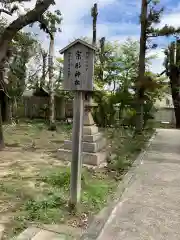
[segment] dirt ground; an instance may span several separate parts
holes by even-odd
[[[5,230],[3,240],[6,240],[22,231],[25,228],[33,223],[43,224],[62,223],[72,226],[85,228],[87,225],[87,220],[103,208],[107,203],[108,199],[112,196],[123,173],[130,167],[134,157],[141,149],[147,138],[145,135],[137,139],[132,137],[131,130],[116,130],[111,129],[107,131],[108,144],[117,157],[113,162],[108,162],[108,166],[100,169],[90,169],[83,166],[81,200],[81,210],[79,215],[71,215],[68,208],[69,194],[70,174],[69,163],[63,161],[56,158],[57,149],[62,147],[64,140],[71,137],[72,125],[57,124],[57,131],[48,131],[48,126],[40,121],[24,121],[17,124],[9,125],[4,125],[4,135],[6,147],[0,154],[0,229],[1,224],[5,226]]]
[[[44,126],[45,123],[23,122],[16,125],[4,125],[4,135],[6,147],[5,150],[0,152],[0,189],[4,191],[0,191],[0,224],[4,224],[7,226],[13,220],[14,216],[18,214],[18,208],[26,198],[30,197],[39,193],[41,186],[36,186],[36,181],[41,173],[57,166],[63,166],[68,164],[57,159],[53,156],[57,149],[61,147],[64,140],[70,136],[71,127],[67,126],[58,126],[57,132],[52,132],[47,130],[47,126]]]
[[[55,166],[64,166],[65,163],[58,160],[45,153],[39,153],[27,151],[19,151],[19,149],[7,147],[4,151],[1,151],[0,156],[1,161],[0,162],[0,184],[5,183],[14,190],[20,188],[25,190],[32,192],[36,191],[35,187],[35,181],[40,173]],[[10,196],[4,196],[3,197],[1,193],[0,208],[0,223],[6,223],[11,215],[11,213],[18,204],[19,200],[17,198],[17,202],[12,199],[12,203]],[[8,189],[8,193],[11,191]],[[6,202],[6,198],[8,198],[7,200]]]
[[[44,151],[51,151],[56,150],[60,147],[61,147],[64,141],[64,140],[69,138],[71,133],[72,127],[71,125],[60,124],[57,124],[57,131],[48,131],[48,126],[42,122],[40,121],[24,121],[17,124],[7,125],[4,126],[4,130],[5,140],[6,146],[13,147],[18,147],[24,150],[38,150],[38,148],[41,152]]]
[[[42,173],[53,171],[57,169],[63,170],[69,163],[60,160],[55,157],[58,148],[60,148],[63,144],[64,140],[70,137],[72,129],[70,125],[58,125],[55,132],[48,131],[48,127],[43,122],[37,122],[30,121],[26,122],[21,122],[16,125],[4,125],[4,135],[6,147],[3,151],[0,152],[0,224],[5,225],[5,231],[3,239],[9,239],[9,237],[17,234],[28,226],[23,223],[28,221],[28,224],[31,224],[31,220],[38,217],[33,214],[39,214],[39,221],[43,223],[59,222],[61,222],[60,216],[62,216],[62,223],[64,219],[68,220],[70,225],[81,225],[81,217],[78,219],[79,223],[77,222],[77,218],[70,216],[66,208],[62,203],[62,206],[51,207],[55,203],[47,202],[49,200],[39,203],[39,200],[35,201],[32,199],[49,199],[49,192],[53,197],[53,201],[56,200],[56,194],[59,196],[65,196],[65,201],[68,201],[69,191],[69,184],[67,178],[69,179],[69,175],[65,173],[62,186],[54,186],[54,175],[52,179],[52,185],[47,185],[42,181]],[[109,179],[108,175],[100,176],[90,173],[89,175],[86,173],[85,187],[82,200],[84,208],[88,215],[89,208],[91,212],[99,210],[106,201],[105,199],[112,187],[116,185]],[[49,209],[46,215],[44,215],[45,211],[41,209],[44,203],[49,205],[46,207]],[[28,201],[31,201],[29,209],[28,209],[23,216],[24,206],[27,206]],[[29,220],[27,215],[30,214],[31,218]],[[86,216],[84,212],[82,216]],[[24,220],[24,216],[26,216],[25,222]],[[61,178],[61,175],[56,177]],[[82,220],[87,224],[87,221]]]

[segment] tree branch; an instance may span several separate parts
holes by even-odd
[[[51,32],[46,25],[44,21],[44,19],[42,15],[38,20],[38,21],[40,24],[40,28],[44,30],[50,37],[51,40],[55,39],[54,38],[53,34]]]
[[[17,2],[17,0],[0,0],[0,3],[5,4],[10,4],[14,2]],[[32,0],[18,0],[19,3],[25,2],[29,2]]]
[[[154,37],[165,36],[167,37],[171,35],[180,34],[180,28],[175,28],[171,26],[166,25],[160,29],[156,28],[158,29],[151,28],[148,30],[147,35],[147,36],[151,38]]]
[[[5,13],[9,15],[11,15],[13,14],[9,11],[4,9],[0,9],[0,14],[3,13]]]
[[[6,52],[9,44],[18,31],[22,29],[24,27],[34,22],[40,21],[39,20],[39,16],[40,16],[48,9],[51,4],[54,4],[54,0],[41,0],[36,4],[35,8],[31,10],[24,15],[20,16],[7,27],[4,31],[0,37],[0,61],[6,56]]]
[[[166,70],[162,71],[160,74],[156,75],[159,77],[163,75],[165,72],[166,74]]]
[[[36,5],[34,9],[30,11],[26,14],[22,16],[21,16],[10,24],[5,30],[2,34],[0,38],[0,41],[5,40],[12,40],[16,33],[24,27],[34,22],[39,21],[39,16],[43,14],[49,7],[50,5],[54,3],[54,0],[46,0],[42,1],[37,4]]]
[[[41,65],[33,74],[28,77],[29,78],[31,79],[32,78],[40,71],[41,71]]]

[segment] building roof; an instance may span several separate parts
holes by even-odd
[[[39,93],[39,91],[43,91],[48,94],[49,94],[49,92],[47,88],[43,87],[42,88],[32,89],[28,89],[30,90],[26,89],[23,93],[23,96],[28,97],[30,97],[36,95],[36,93]]]
[[[74,41],[68,45],[64,48],[59,51],[60,54],[62,54],[67,50],[73,46],[79,43],[86,46],[87,47],[95,51],[98,49],[94,46],[80,39],[78,39]]]

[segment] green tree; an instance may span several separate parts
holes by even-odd
[[[115,106],[117,103],[120,107],[119,116],[120,118],[124,109],[130,106],[133,96],[132,92],[135,80],[137,76],[138,56],[138,43],[128,39],[124,44],[120,45],[116,43],[105,42],[103,53],[100,49],[98,52],[97,59],[95,66],[95,83],[102,89],[109,88],[109,91],[103,91],[95,93],[95,99],[98,104],[98,107],[95,112],[95,120],[98,124],[102,126],[111,125],[115,123],[115,112],[116,114]],[[103,66],[101,59],[103,56]],[[103,72],[103,79],[102,76],[102,70]]]
[[[61,24],[62,19],[60,10],[59,12],[57,9],[54,13],[48,12],[46,14],[46,25],[48,29],[47,33],[49,34],[50,40],[49,48],[48,63],[49,82],[50,103],[50,106],[49,127],[50,130],[56,130],[55,117],[55,90],[54,67],[54,43],[55,33],[62,30],[59,27],[58,29],[58,25]]]
[[[137,105],[140,107],[137,107],[137,115],[136,128],[137,132],[141,132],[143,127],[143,111],[144,93],[146,89],[147,78],[145,76],[145,61],[146,51],[148,48],[147,44],[149,39],[160,36],[168,36],[174,34],[180,33],[180,28],[176,29],[174,27],[166,25],[162,28],[161,29],[153,27],[155,23],[156,24],[160,23],[161,17],[164,10],[163,8],[158,9],[157,5],[159,1],[155,0],[142,0],[141,13],[140,20],[141,24],[140,45],[139,62],[139,66],[137,82]],[[155,47],[158,45],[154,44],[150,47]],[[138,83],[141,82],[140,84]]]
[[[55,4],[54,0],[38,0],[34,8],[26,13],[25,15],[21,15],[15,20],[6,27],[2,33],[0,37],[0,62],[5,58],[10,44],[12,40],[19,31],[24,27],[35,22],[39,22],[42,29],[47,29],[45,23],[43,13],[49,8],[51,4]],[[17,2],[20,3],[24,2],[23,0],[19,0],[19,1],[14,0],[8,1],[10,0],[5,0],[1,2],[3,7],[2,6],[1,12],[3,12],[9,15],[12,15],[18,8]],[[28,0],[29,3],[32,0]]]
[[[26,87],[27,75],[27,64],[36,53],[38,44],[36,40],[32,37],[32,34],[24,32],[19,32],[17,36],[14,38],[13,45],[13,53],[11,62],[9,63],[8,80],[7,88],[8,94],[10,97],[10,105],[9,118],[8,120],[12,119],[12,106],[14,103],[14,112],[16,115],[17,111],[17,99],[20,99]]]
[[[54,0],[38,0],[35,5],[33,9],[28,11],[25,15],[21,15],[15,20],[6,27],[4,29],[1,34],[0,39],[0,69],[4,69],[4,66],[9,57],[9,53],[12,46],[12,40],[21,29],[26,26],[33,23],[34,22],[40,22],[40,24],[41,28],[46,29],[46,26],[43,20],[44,18],[43,13],[49,8],[51,4],[55,4]],[[3,0],[5,1],[1,1],[2,7],[0,11],[5,13],[9,15],[12,15],[18,8],[18,7],[17,3],[21,3],[24,1],[20,0],[19,1],[11,0]],[[2,129],[2,118],[1,116],[2,114],[0,110],[0,146],[1,150],[4,147],[4,143]],[[4,71],[1,71],[0,78],[1,91],[5,91],[4,84]]]
[[[172,96],[175,114],[176,120],[176,128],[179,129],[180,129],[180,96],[179,92],[180,86],[180,80],[179,82],[180,76],[180,40],[177,39],[177,40],[171,43],[165,51],[165,62],[164,60],[165,71],[162,72],[162,74],[165,73],[169,77],[170,81],[171,92]]]
[[[98,106],[95,112],[95,120],[100,126],[113,125],[115,122],[115,106],[118,105],[119,111],[119,118],[121,124],[134,124],[135,105],[134,103],[136,98],[135,94],[136,88],[136,83],[138,74],[139,54],[139,45],[137,41],[132,41],[131,39],[127,39],[125,43],[120,45],[116,43],[112,43],[106,42],[104,49],[104,64],[103,66],[104,76],[102,80],[99,76],[99,70],[101,67],[100,61],[98,61],[98,56],[95,68],[95,83],[97,83],[102,87],[100,88],[106,90],[108,85],[109,90],[95,93],[95,99],[98,104]],[[160,79],[156,79],[154,75],[147,72],[145,74],[146,78],[152,77],[155,84],[150,84],[145,93],[146,97],[144,120],[145,125],[150,116],[149,111],[150,107],[152,107],[156,99],[161,95],[159,83],[160,83]],[[145,58],[146,68],[148,70],[150,66],[151,59],[156,57],[152,55]],[[102,53],[99,51],[100,55]],[[158,88],[156,89],[156,85]]]
[[[102,40],[98,42],[101,44],[97,45],[98,50],[96,54],[95,68],[94,71],[94,80],[98,87],[101,88],[103,88],[106,84],[111,85],[114,80],[115,83],[119,71],[117,71],[117,61],[118,63],[117,56],[116,57],[118,50],[119,46],[114,42],[113,44],[110,42],[106,41],[102,48]]]

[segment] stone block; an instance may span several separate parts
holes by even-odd
[[[94,125],[94,121],[92,115],[89,111],[85,111],[84,116],[84,126],[90,126]]]
[[[98,133],[91,135],[83,135],[83,142],[94,142],[101,138],[103,138],[103,137],[102,133],[98,132]],[[71,134],[70,139],[72,142],[72,136]]]
[[[82,145],[82,151],[84,152],[95,153],[99,151],[103,148],[105,147],[106,143],[106,139],[102,138],[100,138],[95,142],[83,142]],[[65,140],[64,143],[64,149],[71,150],[72,150],[72,141],[68,140]]]
[[[102,133],[95,133],[97,134],[89,135],[84,135],[83,138],[83,142],[94,142],[101,138],[102,138]]]
[[[107,155],[106,151],[102,151],[102,152],[93,153],[85,152],[82,153],[82,160],[83,164],[91,165],[96,166],[100,165],[101,163],[106,162],[107,156]],[[73,160],[72,159],[72,154],[71,150],[63,149],[59,149],[57,155],[58,158],[62,160],[69,161]]]
[[[84,126],[83,129],[83,135],[91,135],[99,133],[98,132],[98,127],[96,126]]]

